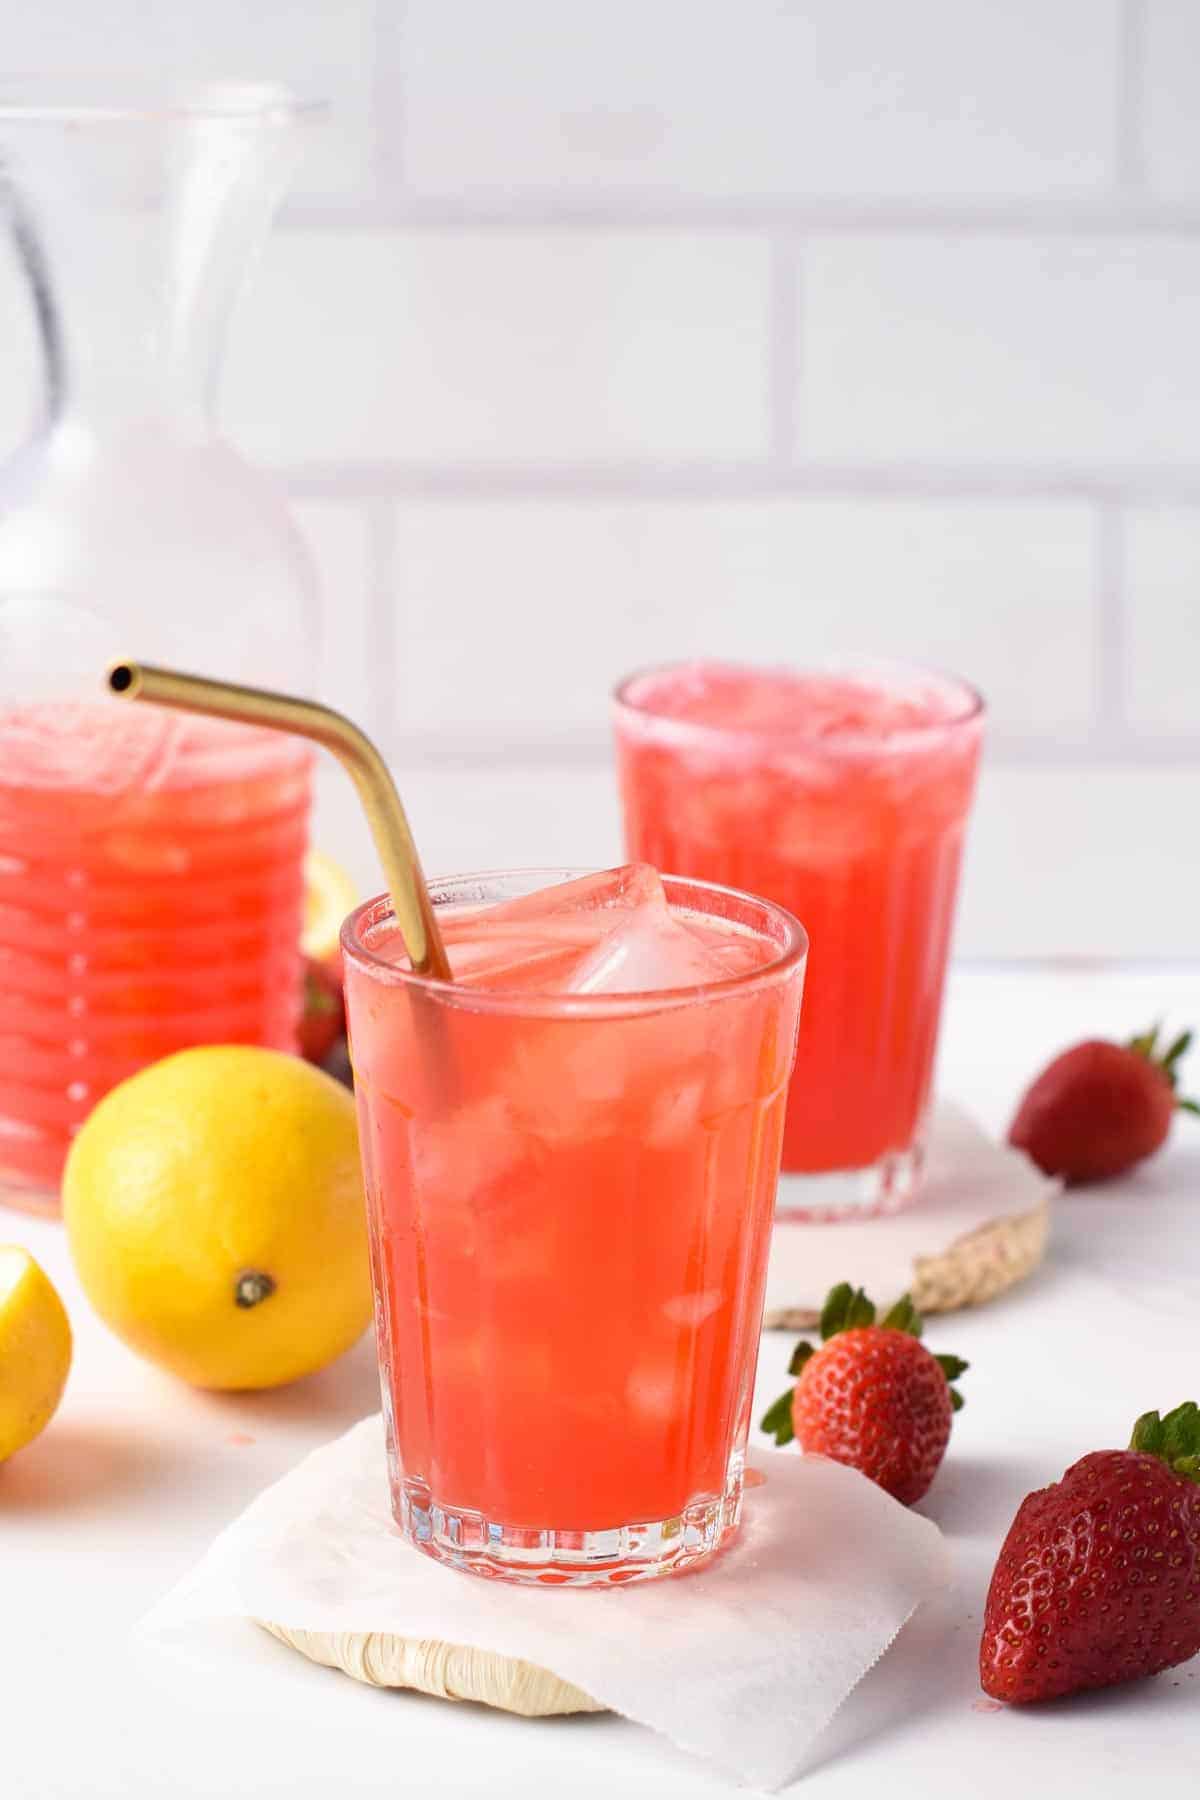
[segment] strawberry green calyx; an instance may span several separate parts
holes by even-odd
[[[819,1326],[822,1341],[827,1341],[841,1331],[875,1324],[876,1310],[861,1288],[854,1288],[844,1281],[831,1289],[822,1308]]]
[[[970,1366],[965,1360],[950,1354],[937,1354],[935,1359],[947,1379],[952,1406],[954,1412],[960,1411],[964,1404],[963,1396],[953,1384]]]
[[[1158,1457],[1179,1477],[1200,1485],[1200,1407],[1189,1400],[1162,1417],[1156,1410],[1145,1414],[1136,1421],[1129,1449]]]
[[[819,1328],[822,1341],[826,1344],[841,1333],[876,1325],[877,1309],[862,1289],[843,1281],[831,1289],[821,1312]],[[794,1440],[794,1427],[792,1403],[795,1389],[791,1388],[777,1398],[762,1416],[759,1428],[773,1436],[778,1448]],[[923,1335],[924,1323],[909,1294],[904,1294],[878,1323],[878,1329],[895,1331],[917,1339]],[[934,1357],[947,1380],[953,1411],[958,1412],[964,1404],[962,1396],[953,1384],[967,1369],[968,1363],[956,1356],[945,1354]],[[790,1375],[799,1378],[810,1360],[818,1353],[811,1343],[802,1339],[797,1345],[788,1365]]]
[[[1182,1032],[1163,1049],[1159,1042],[1162,1026],[1160,1021],[1144,1033],[1135,1036],[1128,1041],[1127,1048],[1146,1059],[1165,1076],[1172,1090],[1176,1090],[1178,1079],[1178,1063],[1192,1045],[1194,1034],[1190,1029]],[[1200,1102],[1189,1098],[1177,1098],[1177,1108],[1200,1116]]]
[[[764,1414],[760,1422],[761,1429],[774,1437],[776,1447],[783,1447],[794,1439],[794,1430],[792,1408],[793,1390],[789,1389],[776,1399]]]
[[[919,1339],[923,1336],[924,1322],[922,1317],[915,1307],[909,1295],[905,1294],[894,1304],[882,1321],[882,1327],[898,1330]]]

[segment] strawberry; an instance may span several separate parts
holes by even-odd
[[[1138,1420],[1129,1449],[1094,1452],[1073,1465],[1060,1481],[1023,1500],[999,1555],[987,1597],[980,1655],[981,1682],[990,1697],[1015,1703],[1034,1702],[1158,1673],[1200,1652],[1200,1408],[1189,1401],[1162,1418],[1154,1411]]]
[[[925,1494],[941,1462],[949,1439],[953,1413],[963,1401],[951,1384],[969,1365],[954,1356],[934,1356],[919,1341],[923,1321],[905,1295],[877,1325],[875,1308],[862,1292],[843,1282],[831,1290],[820,1318],[821,1349],[802,1340],[788,1365],[797,1382],[770,1407],[760,1423],[781,1446],[795,1438],[802,1449],[855,1467],[899,1500],[911,1505]]]
[[[1062,1053],[1045,1068],[1023,1097],[1009,1132],[1009,1142],[1027,1153],[1046,1174],[1061,1176],[1069,1184],[1084,1184],[1117,1176],[1159,1149],[1167,1137],[1176,1109],[1200,1113],[1200,1104],[1176,1097],[1177,1064],[1192,1042],[1192,1032],[1182,1033],[1160,1054],[1158,1026],[1123,1045],[1103,1040],[1088,1040]]]
[[[299,1046],[301,1057],[317,1065],[323,1064],[345,1032],[345,1015],[340,968],[329,962],[305,957],[303,977],[303,1007],[299,1030]]]

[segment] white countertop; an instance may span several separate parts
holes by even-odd
[[[76,1330],[76,1361],[63,1407],[46,1436],[0,1471],[0,1792],[17,1800],[287,1797],[293,1800],[412,1794],[606,1797],[614,1793],[695,1799],[739,1791],[651,1734],[611,1716],[534,1723],[418,1697],[379,1693],[306,1663],[250,1626],[227,1680],[211,1664],[132,1644],[129,1628],[251,1497],[305,1453],[378,1405],[370,1342],[312,1381],[256,1398],[194,1394],[131,1356],[92,1317],[78,1292],[57,1227],[6,1214],[0,1237],[28,1245],[60,1285]],[[950,1453],[923,1509],[946,1530],[958,1573],[954,1591],[914,1621],[824,1734],[802,1791],[825,1800],[862,1800],[885,1789],[930,1800],[1008,1800],[1013,1791],[1081,1793],[1107,1800],[1191,1766],[1200,1727],[1200,1662],[1139,1685],[1027,1712],[990,1709],[978,1693],[975,1663],[981,1607],[993,1558],[1020,1498],[1087,1450],[1124,1442],[1138,1413],[1200,1396],[1195,1324],[1200,1297],[1200,1123],[1182,1116],[1171,1148],[1132,1180],[1061,1201],[1048,1265],[1024,1287],[979,1312],[932,1323],[928,1341],[971,1359]],[[973,969],[954,973],[943,1040],[941,1087],[999,1132],[1022,1085],[1052,1050],[1081,1035],[1127,1033],[1165,1012],[1171,1024],[1200,1023],[1200,975],[1167,968],[1124,971]],[[764,1340],[759,1396],[778,1392],[792,1341],[776,1335]]]

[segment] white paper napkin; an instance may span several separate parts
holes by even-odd
[[[916,1258],[945,1252],[953,1243],[991,1221],[1029,1212],[1061,1190],[1061,1183],[1045,1176],[1025,1154],[993,1140],[955,1103],[940,1101],[931,1120],[925,1170],[916,1201],[898,1213],[880,1218],[817,1223],[780,1218],[775,1225],[767,1283],[766,1314],[787,1308],[819,1310],[830,1287],[845,1279],[864,1287],[875,1301],[888,1305],[911,1285]],[[782,1177],[780,1200],[802,1197],[802,1177]]]
[[[795,1775],[811,1742],[921,1602],[949,1579],[949,1557],[936,1525],[902,1507],[864,1477],[832,1462],[787,1452],[756,1451],[752,1462],[767,1479],[747,1492],[741,1532],[730,1548],[702,1571],[611,1590],[525,1589],[472,1577],[436,1564],[400,1539],[389,1514],[381,1420],[373,1416],[315,1453],[259,1497],[215,1541],[199,1565],[142,1621],[143,1634],[177,1632],[215,1618],[265,1619],[297,1631],[382,1632],[447,1641],[518,1657],[550,1670],[610,1708],[661,1733],[740,1780],[773,1791]]]

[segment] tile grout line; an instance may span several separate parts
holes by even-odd
[[[351,203],[293,200],[279,220],[282,231],[381,231],[513,233],[626,232],[633,235],[659,231],[750,236],[779,231],[821,234],[943,235],[1013,235],[1036,240],[1078,236],[1200,234],[1200,203],[1190,200],[1157,200],[1134,181],[1128,187],[1116,181],[1095,204],[1023,205],[980,197],[959,203],[866,197],[790,203],[748,195],[737,201],[697,202],[692,208],[672,198],[661,203],[617,198],[587,206],[557,205],[538,196],[469,197],[456,202],[402,195],[399,200]],[[1132,172],[1140,158],[1140,126],[1131,106],[1127,123],[1117,126],[1114,159]]]
[[[486,498],[517,502],[705,500],[821,496],[940,503],[1084,503],[1119,505],[1136,501],[1200,502],[1200,465],[1182,464],[1175,469],[1122,466],[1105,470],[1076,465],[1046,466],[891,463],[884,465],[816,461],[780,469],[757,462],[674,464],[624,462],[515,464],[421,463],[366,459],[332,463],[272,464],[271,469],[296,499],[332,496],[353,499],[413,497],[462,501]]]
[[[404,124],[406,99],[404,41],[408,18],[407,0],[388,0],[373,10],[372,36],[374,53],[371,74],[371,202],[366,209],[368,214],[390,212],[395,204],[386,196],[405,193]],[[288,225],[291,208],[281,222]]]
[[[367,641],[376,645],[379,653],[372,659],[368,698],[369,718],[366,727],[385,749],[391,737],[398,668],[398,627],[396,598],[398,582],[398,517],[396,505],[388,499],[374,498],[365,502],[364,513],[368,535],[369,563],[367,602]]]
[[[490,731],[457,732],[452,742],[430,731],[381,733],[381,745],[398,764],[421,767],[428,772],[483,771],[602,771],[611,767],[611,748],[607,738],[596,731],[570,736],[555,731],[542,738],[515,738],[509,725],[501,721]],[[1013,734],[995,738],[989,751],[989,767],[995,770],[1030,772],[1183,769],[1194,774],[1200,754],[1200,735],[1188,737],[1134,738],[1119,743],[1083,737],[1072,743],[1057,737]]]
[[[1119,504],[1108,503],[1101,507],[1096,523],[1097,583],[1096,654],[1096,703],[1098,723],[1106,743],[1123,746],[1129,735],[1125,704],[1125,667],[1127,652],[1125,585],[1126,574],[1124,512]]]
[[[801,310],[803,298],[800,245],[793,234],[775,233],[771,237],[768,329],[769,429],[769,452],[771,467],[781,471],[792,471],[800,454],[801,332]]]
[[[1114,146],[1114,177],[1117,193],[1127,197],[1143,197],[1146,191],[1144,116],[1145,73],[1148,23],[1145,0],[1121,0],[1116,105],[1116,138]]]

